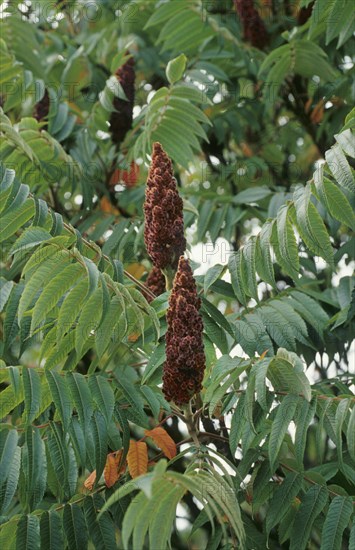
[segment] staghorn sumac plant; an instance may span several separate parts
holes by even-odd
[[[354,249],[355,220],[353,75],[352,54],[353,21],[350,2],[297,2],[213,0],[161,0],[97,1],[67,0],[63,2],[3,2],[1,6],[0,91],[0,548],[32,550],[240,550],[341,550],[354,547],[355,404],[353,363],[355,306]]]

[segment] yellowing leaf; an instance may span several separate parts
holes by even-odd
[[[129,472],[132,478],[135,478],[147,472],[148,464],[148,453],[147,446],[145,442],[137,442],[131,439],[129,450],[127,456],[127,460]]]
[[[94,470],[88,477],[85,481],[84,484],[85,488],[91,491],[96,480],[96,470]]]
[[[267,349],[265,350],[263,350],[265,351],[261,354],[260,359],[264,359],[266,355],[269,350]]]
[[[84,122],[82,111],[76,103],[69,101],[68,100],[68,104],[70,108],[70,109],[73,113],[77,115],[77,123],[79,124],[83,124]]]
[[[119,210],[112,205],[112,204],[106,196],[103,196],[100,202],[100,207],[102,211],[106,213],[115,215],[119,215]]]
[[[161,427],[157,427],[152,430],[145,430],[145,435],[153,439],[155,443],[163,452],[167,458],[171,459],[176,456],[176,446],[174,441],[166,431]]]
[[[118,451],[113,453],[108,454],[107,457],[106,464],[104,470],[104,477],[106,486],[109,488],[113,486],[119,478],[122,472],[124,471],[125,467],[118,471],[118,467],[122,456],[122,451]]]
[[[313,110],[310,117],[312,122],[315,124],[317,124],[321,122],[323,118],[324,114],[324,101],[322,98],[317,104]]]
[[[119,183],[125,183],[127,188],[131,188],[135,186],[138,180],[140,169],[138,165],[133,162],[131,162],[129,170],[124,170],[116,169],[113,173],[110,179],[109,185],[113,187],[114,186]]]
[[[125,465],[121,467],[120,471],[118,471],[118,467],[120,463],[123,450],[119,450],[121,451],[116,451],[107,455],[106,463],[104,470],[104,477],[106,486],[109,488],[113,486],[119,478],[121,474],[125,471]],[[85,488],[91,491],[92,490],[96,480],[96,469],[87,478],[84,483]]]
[[[142,277],[146,270],[145,266],[141,264],[137,263],[132,263],[134,264],[130,264],[127,268],[127,271],[137,279],[139,280]]]
[[[252,157],[254,154],[253,150],[251,148],[247,143],[243,142],[240,145],[241,148],[244,155],[245,156],[248,158]]]

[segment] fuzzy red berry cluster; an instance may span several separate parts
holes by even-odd
[[[243,27],[244,39],[249,42],[255,47],[263,50],[268,43],[269,39],[267,31],[263,21],[254,5],[254,0],[234,0],[235,5]]]
[[[133,111],[135,96],[135,61],[131,56],[116,72],[116,77],[124,92],[127,100],[116,97],[114,98],[113,103],[114,110],[111,115],[110,120],[110,124],[112,141],[117,145],[121,143],[132,126],[133,116]]]
[[[145,220],[145,230],[144,235],[146,248],[154,266],[160,269],[171,268],[175,270],[180,256],[184,253],[186,246],[186,240],[184,236],[183,209],[183,203],[178,193],[171,161],[159,143],[155,143],[153,149],[152,162],[147,182],[144,208]]]
[[[179,261],[178,267],[169,301],[169,306],[167,314],[166,353],[166,361],[163,368],[163,393],[168,401],[174,401],[178,406],[188,403],[194,394],[198,393],[202,388],[202,383],[205,367],[205,358],[202,334],[203,330],[203,323],[199,311],[201,302],[198,296],[195,282],[191,268],[187,260],[181,257]]]

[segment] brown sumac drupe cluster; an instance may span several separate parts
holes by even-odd
[[[39,122],[40,122],[47,119],[49,113],[50,105],[50,99],[49,94],[47,89],[46,88],[43,96],[40,101],[39,101],[34,105],[33,112],[33,117]],[[47,124],[42,127],[47,130]]]
[[[145,220],[145,231],[144,235],[146,248],[154,266],[162,270],[170,268],[176,270],[179,258],[184,252],[186,248],[186,240],[184,236],[183,209],[183,202],[178,193],[176,181],[173,175],[172,162],[159,143],[155,143],[153,147],[152,161],[147,182],[144,208]]]
[[[111,115],[110,120],[111,139],[117,145],[121,143],[132,126],[133,116],[133,111],[135,96],[135,62],[133,57],[131,57],[116,71],[115,75],[123,90],[127,100],[116,97],[114,98],[113,103],[114,110]]]
[[[182,256],[179,261],[178,268],[174,281],[173,289],[171,293],[167,315],[167,321],[168,327],[166,335],[166,361],[163,368],[163,391],[166,399],[180,405],[188,403],[192,397],[202,389],[202,383],[205,367],[205,358],[203,340],[203,323],[199,311],[201,302],[198,296],[195,282],[189,262]]]
[[[244,34],[244,39],[249,42],[255,47],[259,49],[263,49],[267,46],[269,39],[265,25],[256,8],[255,8],[253,0],[234,0],[236,10],[241,20]]]
[[[162,270],[176,271],[167,314],[166,351],[166,361],[163,367],[163,392],[167,400],[173,401],[178,405],[187,404],[193,396],[201,390],[205,364],[205,358],[203,342],[203,323],[199,313],[200,301],[192,271],[188,261],[183,257],[186,247],[183,218],[183,202],[178,192],[171,161],[159,143],[155,143],[153,147],[152,161],[147,182],[144,210],[145,216],[145,244],[149,255],[153,263],[153,269],[147,280],[147,285],[156,294],[161,294],[163,287]]]
[[[156,296],[158,296],[164,293],[166,289],[166,283],[164,275],[160,269],[154,266],[153,266],[146,280],[145,284],[150,291]],[[152,301],[150,294],[146,293],[145,296],[148,302]]]

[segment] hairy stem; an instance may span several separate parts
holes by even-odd
[[[198,421],[193,415],[191,406],[191,402],[190,402],[183,408],[184,412],[184,420],[187,426],[189,434],[196,446],[199,448],[201,445],[198,437],[199,433],[197,426]]]

